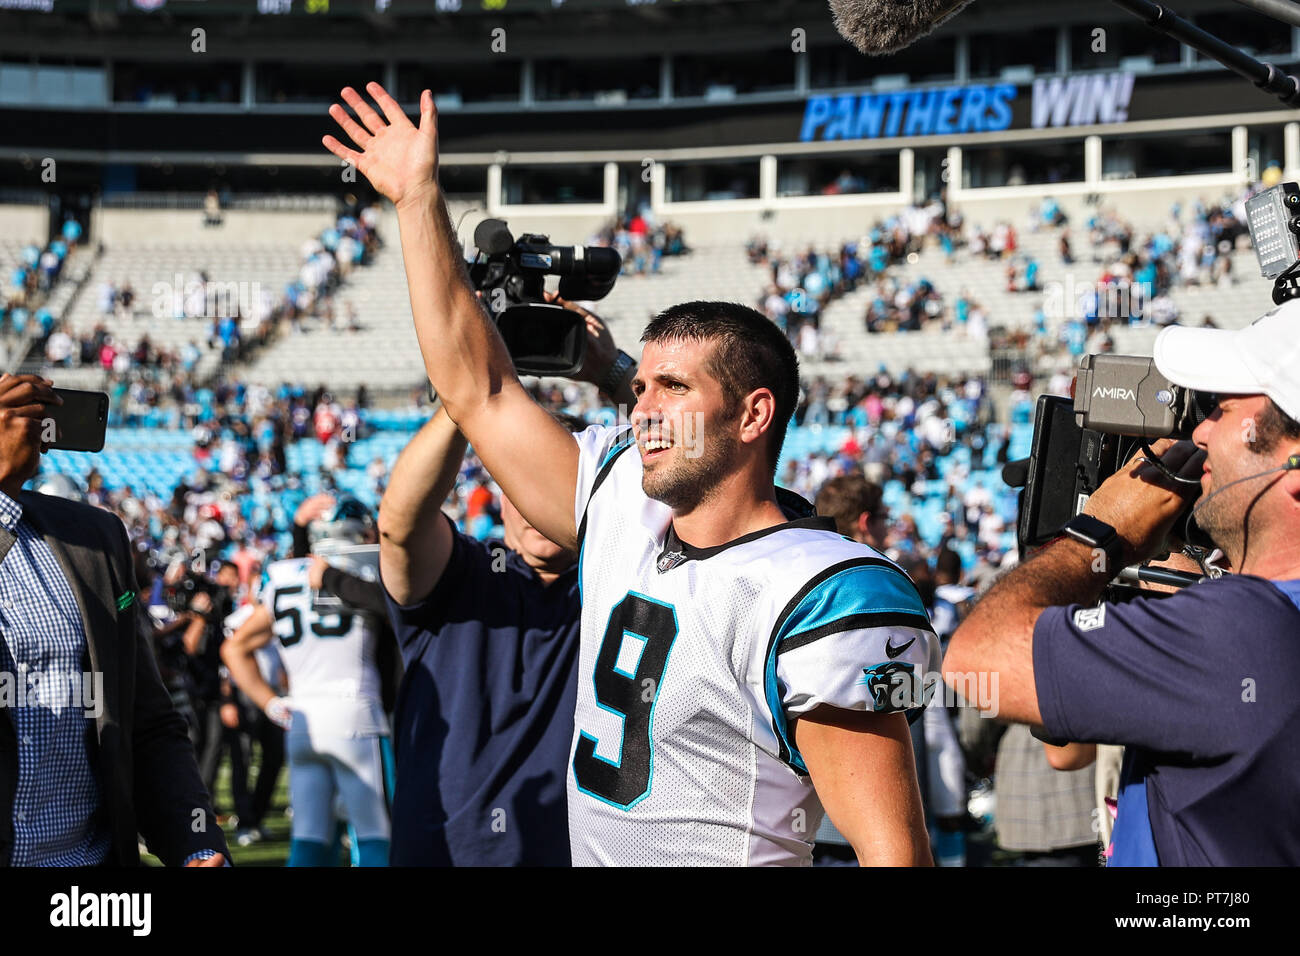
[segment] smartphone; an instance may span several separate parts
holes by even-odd
[[[52,450],[63,450],[89,452],[99,452],[104,448],[109,407],[109,395],[103,392],[56,388],[52,390],[63,399],[63,405],[51,405],[47,407],[47,416],[54,421],[57,428],[57,439],[47,447]]]

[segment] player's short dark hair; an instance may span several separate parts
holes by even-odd
[[[1263,410],[1256,418],[1255,422],[1257,443],[1261,454],[1272,453],[1279,443],[1300,441],[1300,422],[1288,416],[1270,397],[1267,401]]]
[[[642,344],[686,340],[714,343],[714,347],[706,365],[708,372],[721,384],[729,414],[734,415],[745,395],[759,388],[770,388],[775,398],[775,413],[768,450],[768,470],[775,472],[788,425],[796,408],[799,384],[798,359],[788,339],[772,321],[748,306],[726,302],[694,301],[673,306],[659,313],[647,326],[641,338]]]
[[[859,516],[865,512],[869,514],[879,514],[883,500],[883,488],[860,474],[849,474],[832,478],[823,484],[815,499],[815,509],[818,515],[834,518],[838,534],[852,537]]]

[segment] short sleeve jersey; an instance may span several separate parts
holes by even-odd
[[[273,631],[279,643],[281,659],[289,678],[289,692],[294,711],[306,719],[294,723],[295,733],[301,728],[315,737],[356,737],[388,734],[388,723],[383,711],[379,673],[375,663],[379,628],[372,615],[343,608],[318,609],[308,576],[309,558],[279,560],[268,566],[260,598],[273,617]]]
[[[573,754],[568,778],[570,831],[574,864],[661,865],[809,864],[813,838],[824,814],[791,729],[796,718],[820,706],[875,712],[917,710],[938,666],[938,649],[923,603],[906,574],[874,550],[836,534],[829,519],[801,517],[712,548],[695,548],[676,539],[670,507],[647,496],[642,487],[642,463],[629,429],[594,426],[578,436],[580,459],[575,515],[579,530],[582,622]]]
[[[1077,741],[1127,745],[1110,865],[1300,865],[1300,644],[1300,582],[1274,582],[1244,574],[1193,585],[1167,597],[1136,599],[1126,603],[1050,608],[1040,616],[1033,637],[1034,670],[1041,716],[1050,735]]]

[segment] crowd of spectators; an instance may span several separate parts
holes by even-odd
[[[690,251],[685,243],[683,230],[671,222],[657,222],[650,208],[646,207],[631,216],[621,216],[604,227],[587,241],[587,245],[614,248],[623,259],[622,275],[643,276],[649,274],[659,274],[663,257],[686,255]]]
[[[1071,301],[1057,304],[1057,309],[1065,313],[1061,318],[1082,320],[1090,329],[1107,320],[1128,324],[1170,325],[1180,322],[1180,312],[1170,293],[1177,288],[1198,287],[1231,288],[1235,283],[1233,253],[1251,247],[1245,219],[1244,203],[1262,187],[1256,185],[1214,202],[1197,201],[1188,206],[1174,202],[1164,225],[1143,234],[1111,207],[1098,208],[1085,223],[1100,273],[1095,282],[1080,283]],[[1068,266],[1076,261],[1066,233],[1061,234],[1061,263]]]
[[[0,333],[11,332],[20,336],[27,333],[30,321],[38,323],[37,336],[42,337],[49,334],[56,321],[50,310],[44,307],[44,302],[62,275],[69,257],[77,248],[82,235],[82,227],[79,221],[69,215],[65,220],[58,237],[43,246],[33,242],[22,247],[9,275],[0,300]]]
[[[108,488],[94,470],[85,481],[92,502],[116,511],[144,550],[188,552],[202,549],[227,558],[244,547],[272,556],[287,527],[286,520],[306,493],[303,477],[289,469],[287,448],[300,441],[321,445],[320,484],[329,491],[343,469],[363,470],[375,498],[382,494],[391,461],[350,461],[350,446],[369,435],[364,413],[371,403],[364,387],[348,398],[285,383],[275,389],[218,380],[212,387],[197,387],[177,375],[169,383],[120,380],[111,399],[111,424],[130,426],[146,424],[189,431],[195,468],[167,501],[131,486]],[[951,380],[909,373],[896,379],[883,371],[874,376],[849,375],[832,382],[821,376],[803,383],[794,422],[796,428],[848,426],[848,437],[837,450],[787,463],[780,482],[811,499],[825,479],[856,469],[880,485],[898,479],[908,491],[923,492],[925,482],[939,480],[938,461],[964,444],[979,461],[989,440],[999,440],[986,383],[978,378]],[[462,466],[458,495],[446,504],[450,513],[477,537],[499,532],[499,493],[471,450]],[[531,381],[529,390],[545,407],[597,421],[609,416],[592,388],[548,381]],[[958,534],[969,467],[956,465],[946,470],[954,532]],[[900,516],[900,547],[908,553],[924,551],[914,520]],[[429,401],[424,390],[413,391],[410,406],[418,413]]]
[[[962,241],[964,221],[960,213],[949,211],[943,202],[937,200],[925,205],[913,205],[874,225],[865,235],[825,249],[813,245],[791,250],[780,241],[761,234],[751,238],[746,246],[749,262],[767,267],[771,276],[756,306],[782,329],[805,359],[837,359],[839,344],[830,331],[822,327],[821,318],[828,305],[867,282],[876,289],[864,316],[865,329],[872,333],[914,329],[944,313],[943,302],[929,279],[903,283],[889,272],[889,266],[915,259],[927,241],[936,241],[950,258]]]
[[[85,480],[89,501],[117,512],[142,549],[159,553],[206,551],[226,556],[248,546],[265,556],[275,553],[277,539],[288,529],[285,519],[304,495],[302,477],[289,469],[286,448],[297,442],[315,442],[323,447],[321,483],[328,489],[339,471],[350,468],[349,448],[368,434],[361,412],[370,402],[363,386],[353,398],[344,399],[320,387],[312,390],[283,383],[278,389],[218,381],[214,386],[197,388],[178,377],[168,387],[146,381],[118,382],[112,397],[110,424],[132,427],[151,420],[161,427],[186,430],[192,438],[193,471],[177,485],[170,501],[129,485],[108,489],[98,471],[92,470]],[[366,462],[375,494],[382,493],[388,470]],[[274,501],[274,506],[251,507],[253,501]]]
[[[105,388],[117,394],[138,387],[163,395],[197,386],[198,365],[206,353],[217,352],[223,365],[243,361],[281,335],[301,333],[308,324],[354,332],[362,328],[357,306],[338,292],[353,269],[368,264],[380,245],[377,208],[350,200],[332,226],[302,244],[299,272],[277,296],[271,289],[250,289],[231,294],[230,283],[213,282],[207,272],[199,269],[185,277],[184,286],[144,302],[129,279],[104,280],[96,290],[99,319],[92,328],[79,334],[51,317],[40,342],[46,361],[54,368],[100,367],[105,375]],[[195,324],[194,337],[177,348],[159,347],[145,331],[135,337],[124,334],[144,309],[155,318],[170,318]]]
[[[1167,224],[1144,235],[1109,207],[1097,207],[1083,224],[1091,261],[1100,268],[1096,279],[1066,283],[1064,298],[1057,289],[1037,304],[1032,329],[1006,329],[966,287],[954,290],[923,276],[903,278],[892,266],[913,262],[927,245],[937,245],[950,265],[961,248],[969,259],[986,262],[1003,273],[1005,291],[1016,294],[1043,293],[1045,287],[1041,257],[1024,249],[1016,223],[1004,218],[987,227],[966,224],[959,213],[949,213],[941,201],[910,207],[873,227],[867,234],[834,247],[804,246],[789,250],[779,241],[757,234],[746,244],[749,262],[770,267],[770,276],[756,306],[780,326],[804,359],[838,358],[838,344],[820,320],[830,302],[869,283],[874,291],[866,300],[863,321],[868,333],[916,331],[935,323],[998,347],[1035,347],[1039,353],[1076,356],[1113,347],[1110,332],[1115,323],[1169,325],[1184,320],[1171,292],[1178,287],[1233,284],[1232,253],[1249,246],[1243,203],[1261,187],[1255,186],[1218,201],[1172,206]],[[1061,266],[1076,266],[1081,260],[1071,241],[1070,220],[1054,197],[1035,203],[1023,228],[1032,232],[1052,231]]]
[[[931,561],[941,548],[959,548],[959,542],[972,541],[977,564],[997,565],[1004,557],[1004,534],[1008,529],[995,506],[992,490],[979,479],[971,480],[973,462],[983,462],[991,442],[993,457],[1000,465],[1008,460],[1009,431],[993,422],[994,411],[986,380],[977,377],[949,380],[930,374],[908,373],[896,378],[883,370],[874,376],[849,375],[833,382],[819,376],[804,384],[795,416],[797,427],[847,426],[850,430],[838,449],[787,461],[778,482],[811,500],[825,481],[843,474],[860,473],[880,487],[898,480],[907,494],[918,500],[931,493],[929,483],[943,483],[937,547],[926,545],[925,537],[935,538],[935,528],[921,528],[911,512],[894,516],[889,530],[890,556]],[[940,459],[947,458],[963,445],[969,452],[940,470]]]

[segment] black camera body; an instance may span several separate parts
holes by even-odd
[[[206,593],[216,606],[219,592],[225,589],[214,581],[186,566],[182,578],[173,584],[165,585],[163,591],[164,600],[172,612],[178,614],[188,611],[193,600],[200,593]]]
[[[572,376],[582,366],[586,345],[586,325],[581,315],[544,299],[544,283],[547,275],[560,276],[559,295],[568,300],[594,300],[602,298],[612,289],[623,264],[617,251],[605,247],[553,246],[545,235],[526,234],[515,240],[503,220],[486,219],[476,227],[474,239],[479,254],[470,264],[470,280],[493,316],[519,373],[540,376]]]

